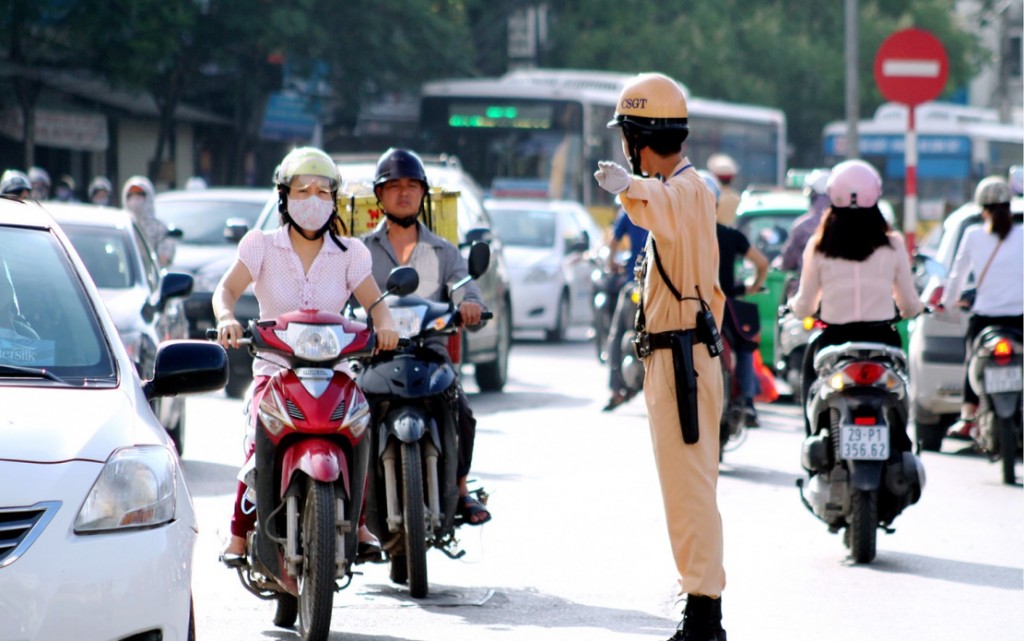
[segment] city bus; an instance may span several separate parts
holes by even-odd
[[[948,213],[972,198],[975,186],[985,176],[996,174],[1006,177],[1010,166],[1021,164],[1024,153],[1024,126],[1000,123],[997,111],[943,102],[930,102],[916,108],[917,155],[918,235],[923,234],[943,220]],[[896,103],[885,103],[877,109],[872,119],[858,122],[859,157],[871,163],[882,174],[885,196],[901,211],[905,189],[905,137],[907,125],[907,107]],[[847,158],[847,132],[844,120],[826,124],[823,133],[823,147],[826,165],[831,166]]]
[[[420,146],[423,152],[457,155],[463,166],[494,196],[538,197],[576,200],[588,207],[598,224],[608,224],[614,215],[614,198],[599,188],[592,176],[599,160],[613,160],[624,163],[619,134],[605,126],[613,117],[619,92],[634,75],[596,71],[531,69],[512,71],[499,78],[442,80],[423,84],[419,115]],[[739,190],[751,183],[781,186],[786,166],[786,117],[781,110],[694,97],[681,85],[687,99],[690,134],[683,150],[696,167],[703,168],[709,155],[719,152],[731,155],[741,167],[734,187]]]

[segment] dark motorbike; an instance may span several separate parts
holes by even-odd
[[[410,295],[390,300],[391,312],[402,339],[398,349],[361,360],[357,379],[371,406],[370,447],[373,457],[370,469],[367,508],[367,523],[383,540],[393,582],[408,583],[410,596],[423,599],[428,593],[427,551],[432,546],[454,558],[458,558],[455,530],[459,523],[456,518],[459,490],[456,477],[458,452],[457,408],[459,389],[456,370],[445,359],[424,345],[430,338],[455,334],[462,322],[453,302],[438,303]],[[470,249],[468,277],[453,286],[452,292],[485,273],[489,262],[489,246],[476,242]],[[484,503],[487,495],[478,489],[477,497]]]
[[[1022,353],[1023,348],[1021,330],[1009,327],[992,326],[983,330],[974,341],[968,367],[972,387],[977,391],[980,401],[976,418],[977,430],[974,438],[979,448],[990,455],[994,460],[1001,460],[1003,483],[1015,484],[1015,460],[1022,443]]]
[[[720,356],[723,380],[723,409],[719,427],[720,452],[719,459],[721,463],[727,449],[730,451],[735,449],[742,443],[745,432],[745,411],[743,398],[738,381],[735,375],[735,368],[736,360],[735,351],[728,340],[723,340],[723,351]],[[732,441],[732,446],[726,447]]]
[[[924,467],[914,452],[906,430],[909,405],[906,358],[900,349],[874,342],[850,342],[821,349],[814,358],[816,379],[809,389],[805,410],[812,431],[803,444],[802,465],[810,473],[805,492],[804,479],[797,480],[803,504],[835,533],[844,529],[844,541],[856,563],[869,563],[875,558],[877,529],[881,528],[892,534],[891,523],[908,506],[918,502],[925,483]]]
[[[798,405],[803,405],[801,381],[803,362],[809,340],[814,332],[823,328],[825,324],[813,317],[798,318],[784,305],[779,307],[776,326],[775,347],[775,375],[785,381],[792,391],[793,402]]]
[[[611,325],[613,315],[621,288],[626,283],[627,277],[622,269],[608,269],[603,266],[608,264],[607,256],[608,248],[603,248],[599,258],[599,264],[603,267],[596,267],[591,274],[594,338],[596,351],[599,362],[607,363],[608,338],[612,330]],[[628,256],[628,252],[621,252],[616,258],[616,265],[623,266]]]
[[[250,321],[243,340],[255,357],[272,354],[288,365],[271,377],[259,407],[255,433],[255,452],[241,474],[257,513],[256,528],[247,536],[245,564],[236,569],[244,587],[261,599],[276,601],[275,626],[292,627],[298,617],[300,637],[303,641],[324,641],[329,637],[334,593],[350,584],[357,553],[357,532],[370,453],[369,442],[363,438],[369,423],[369,405],[351,377],[332,368],[341,361],[372,355],[376,340],[372,326],[350,320],[336,313],[301,309],[268,321]],[[401,295],[413,291],[397,280],[389,280],[389,294],[382,295],[375,305],[391,294]],[[207,337],[216,338],[216,330],[210,330]]]
[[[627,395],[631,397],[642,391],[645,375],[643,362],[635,353],[634,344],[637,334],[634,323],[640,299],[640,284],[634,279],[623,286],[627,293],[622,311],[620,312],[627,321],[627,328],[623,335],[620,343],[621,357],[620,363],[622,380],[626,387]]]

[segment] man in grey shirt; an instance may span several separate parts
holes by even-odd
[[[378,229],[361,238],[372,256],[372,274],[382,292],[392,268],[411,265],[419,274],[419,286],[414,295],[433,301],[447,301],[448,286],[468,275],[467,263],[456,246],[432,232],[418,220],[428,188],[425,171],[419,158],[413,152],[401,149],[389,149],[378,161],[374,183],[374,191],[387,219]],[[491,519],[488,509],[469,493],[466,480],[471,466],[476,422],[460,383],[458,394],[458,439],[459,445],[457,473],[460,496],[457,510],[463,521],[470,525],[479,525]],[[463,323],[471,327],[480,323],[483,310],[482,295],[476,283],[472,281],[455,293]],[[440,337],[427,345],[447,359],[446,339]]]

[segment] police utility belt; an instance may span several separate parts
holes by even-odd
[[[642,289],[635,320],[636,336],[632,342],[637,358],[644,359],[657,349],[671,349],[672,353],[677,405],[683,439],[688,445],[699,441],[699,420],[697,400],[698,393],[697,374],[693,359],[693,346],[695,341],[706,345],[710,355],[717,358],[723,351],[722,341],[713,315],[707,302],[701,297],[699,287],[695,287],[697,297],[683,297],[666,274],[659,257],[652,235],[650,239],[650,251],[646,253],[639,269],[638,281],[645,284],[648,256],[653,255],[660,276],[678,301],[691,300],[698,301],[700,307],[696,314],[694,328],[656,332],[647,332],[644,311],[644,293]]]

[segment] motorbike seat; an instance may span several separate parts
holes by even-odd
[[[817,352],[814,359],[814,368],[817,373],[835,368],[841,361],[882,361],[890,364],[901,371],[906,371],[907,367],[906,356],[901,349],[883,343],[873,342],[848,342],[842,344],[826,347]]]

